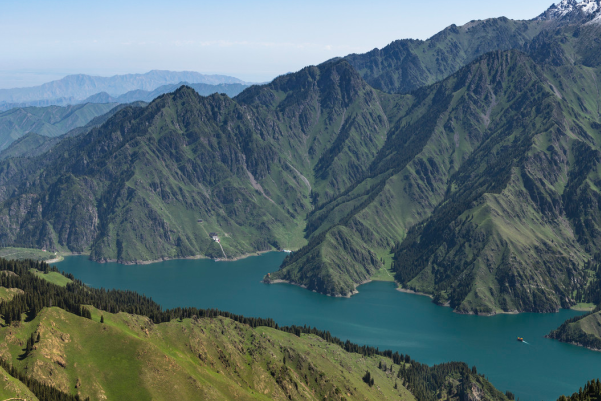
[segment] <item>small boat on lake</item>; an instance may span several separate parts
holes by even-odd
[[[517,337],[517,341],[522,342],[524,342],[524,339],[521,337]]]

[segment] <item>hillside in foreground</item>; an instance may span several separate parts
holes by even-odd
[[[483,400],[507,400],[506,396],[496,390],[484,377],[462,363],[450,363],[428,367],[399,354],[340,341],[326,332],[299,326],[280,327],[270,319],[246,318],[219,311],[188,308],[163,311],[149,299],[129,291],[108,291],[89,288],[76,280],[55,284],[45,279],[45,275],[61,275],[42,262],[25,261],[19,262],[0,259],[0,324],[0,365],[7,380],[0,383],[0,394],[11,396],[28,393],[22,385],[25,381],[38,399],[106,399],[247,399],[381,400],[385,399],[460,400],[472,397]]]

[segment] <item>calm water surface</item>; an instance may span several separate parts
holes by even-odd
[[[72,274],[90,286],[133,290],[151,297],[165,308],[180,306],[192,306],[200,308],[216,308],[247,316],[270,317],[281,325],[305,324],[328,330],[342,339],[408,354],[422,363],[433,364],[449,361],[463,361],[478,368],[500,391],[511,390],[524,401],[556,400],[560,394],[571,394],[591,379],[601,377],[601,353],[547,339],[543,336],[567,319],[579,313],[565,310],[555,314],[525,314],[482,317],[453,314],[450,308],[436,306],[426,297],[397,292],[393,283],[375,282],[360,286],[358,294],[349,299],[328,297],[286,284],[269,285],[259,282],[266,273],[277,270],[284,257],[283,253],[270,253],[233,262],[215,262],[211,260],[176,260],[147,265],[126,266],[114,263],[100,264],[90,261],[84,256],[72,256],[56,264],[59,269]],[[528,344],[516,342],[516,336],[523,336]]]

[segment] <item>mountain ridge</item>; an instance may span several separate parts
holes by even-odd
[[[7,148],[11,142],[30,132],[34,132],[49,137],[56,137],[64,134],[73,129],[84,125],[88,123],[94,118],[107,113],[117,105],[117,103],[97,104],[88,103],[79,105],[65,106],[30,107],[26,108],[16,108],[0,113],[0,150]]]
[[[162,85],[173,84],[180,82],[203,83],[211,84],[232,83],[244,84],[244,82],[236,78],[223,75],[206,75],[189,71],[175,72],[164,70],[153,70],[144,74],[127,74],[108,77],[94,76],[82,74],[69,75],[64,78],[37,86],[32,87],[8,89],[0,89],[0,101],[15,103],[49,99],[72,98],[81,100],[100,92],[104,91],[115,97],[135,89],[151,91]]]
[[[468,25],[469,36],[450,28],[435,39],[446,44],[461,40],[497,38],[499,48],[511,43],[522,48],[488,51],[442,80],[404,94],[390,94],[371,87],[349,59],[336,59],[276,78],[270,84],[251,86],[233,99],[219,95],[202,98],[187,86],[161,96],[144,109],[126,108],[82,137],[66,139],[45,157],[6,160],[0,164],[0,237],[13,245],[25,245],[28,240],[52,250],[90,251],[93,260],[115,260],[125,263],[198,255],[233,257],[264,250],[297,249],[266,281],[286,280],[329,295],[347,295],[384,268],[405,288],[431,294],[437,303],[451,305],[457,312],[484,314],[520,311],[549,312],[576,304],[576,291],[585,284],[588,263],[600,242],[601,215],[594,209],[599,200],[598,167],[600,114],[599,93],[600,64],[597,24],[566,24],[538,32],[544,21],[518,22],[500,18]],[[207,236],[209,232],[219,233],[223,250]]]
[[[149,102],[161,95],[175,90],[184,84],[196,90],[200,95],[205,96],[215,93],[223,93],[233,98],[249,86],[241,84],[221,84],[217,85],[203,84],[189,84],[180,82],[176,84],[164,85],[152,91],[136,90],[114,97],[105,92],[100,92],[81,101],[73,101],[71,105],[63,106],[54,105],[42,107],[15,107],[0,113],[0,151],[7,148],[12,141],[27,133],[34,131],[42,135],[54,137],[59,136],[74,128],[78,128],[84,126],[94,118],[98,117],[103,113],[99,112],[85,113],[90,115],[68,124],[61,124],[67,127],[61,130],[55,127],[61,122],[50,122],[44,121],[47,115],[69,114],[65,118],[79,113],[68,110],[93,109],[108,112],[107,108],[113,105],[146,101]]]
[[[174,84],[163,85],[153,90],[149,91],[138,89],[127,92],[118,96],[114,97],[105,92],[99,92],[81,101],[81,103],[130,103],[136,101],[141,101],[150,102],[157,97],[163,94],[171,92],[184,85],[192,88],[202,96],[207,96],[216,93],[223,93],[233,98],[251,85],[236,83],[213,84],[197,83],[179,82]]]

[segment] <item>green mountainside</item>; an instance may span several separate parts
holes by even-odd
[[[574,299],[579,305],[593,310],[588,313],[568,320],[555,330],[549,333],[547,337],[561,341],[585,347],[597,351],[601,351],[601,264],[600,262],[601,254],[597,253],[585,266],[585,270],[584,283],[574,293]],[[594,309],[594,305],[599,305],[595,308]]]
[[[191,87],[201,95],[205,96],[215,93],[223,93],[231,97],[237,95],[250,85],[238,83],[230,83],[213,85],[201,83],[190,84],[180,83],[161,86],[152,91],[140,90],[130,91],[114,98],[105,92],[98,93],[80,102],[74,101],[74,105],[59,106],[55,105],[43,107],[15,107],[0,113],[0,158],[15,157],[28,157],[41,154],[48,150],[56,144],[58,140],[48,140],[42,143],[40,138],[27,140],[27,145],[35,146],[26,152],[19,150],[5,153],[12,143],[26,135],[35,133],[43,137],[57,138],[67,133],[71,136],[78,135],[105,122],[117,112],[128,104],[135,106],[142,106],[163,94],[174,91],[185,84]],[[25,147],[22,142],[20,148]]]
[[[599,67],[594,63],[585,63],[587,54],[579,49],[589,49],[569,27],[552,36],[570,37],[561,44],[579,57],[572,62],[558,65],[534,59],[517,51],[489,53],[440,83],[416,91],[403,98],[410,106],[388,133],[387,142],[369,169],[369,174],[338,198],[316,208],[308,218],[309,245],[286,260],[279,271],[271,275],[270,280],[286,280],[332,295],[353,293],[355,285],[370,278],[393,247],[395,279],[409,289],[432,294],[437,302],[450,305],[460,312],[489,314],[501,311],[552,311],[573,305],[575,291],[583,285],[587,273],[583,264],[595,254],[599,235],[597,197],[599,138]],[[588,26],[580,39],[598,35],[598,26]],[[539,45],[552,46],[548,40]]]
[[[218,94],[203,98],[187,87],[159,98],[146,108],[127,108],[119,112],[104,125],[86,134],[64,140],[48,154],[28,160],[8,159],[2,164],[1,214],[7,223],[0,230],[0,235],[6,243],[31,244],[53,250],[62,249],[78,252],[90,250],[94,259],[129,262],[201,255],[231,258],[254,252],[285,247],[298,248],[306,242],[303,237],[304,219],[313,199],[328,199],[345,189],[369,165],[384,142],[388,121],[381,104],[389,99],[368,86],[345,61],[307,68],[296,74],[279,78],[269,85],[249,88],[236,101]],[[212,231],[221,235],[223,249],[208,236]],[[312,170],[316,165],[320,175],[315,179]]]
[[[519,311],[549,312],[581,303],[601,239],[599,150],[601,143],[599,42],[600,24],[565,23],[547,19],[525,22],[495,19],[447,30],[424,46],[451,49],[462,43],[462,61],[431,79],[448,78],[405,94],[388,94],[371,87],[348,59],[337,59],[276,78],[271,84],[250,87],[233,99],[217,93],[203,98],[187,86],[159,97],[146,107],[124,107],[98,127],[62,140],[44,155],[0,160],[0,238],[5,244],[74,252],[89,252],[93,260],[129,263],[197,256],[233,258],[265,250],[297,249],[266,282],[288,281],[333,296],[348,296],[371,277],[391,274],[404,289],[428,293],[438,304],[449,305],[459,312],[485,314]],[[382,70],[396,71],[399,67],[388,63]],[[522,50],[489,50],[493,48],[518,47]],[[222,241],[214,242],[209,233],[216,233]],[[458,65],[484,53],[464,67]]]
[[[561,341],[585,347],[597,351],[601,351],[601,308],[597,307],[596,310],[590,313],[570,319],[565,322],[557,329],[548,334],[547,337]]]
[[[425,41],[410,39],[398,40],[381,49],[375,49],[365,54],[352,54],[345,57],[369,84],[375,88],[390,93],[407,93],[424,86],[432,84],[446,78],[480,56],[491,51],[517,49],[521,48],[550,24],[548,21],[539,20],[525,21],[515,21],[503,17],[491,19],[472,21],[462,26],[452,25]]]
[[[42,135],[32,132],[28,133],[12,142],[4,149],[0,151],[0,160],[11,158],[23,157],[28,158],[35,157],[52,150],[56,145],[66,137],[74,137],[88,132],[92,129],[101,125],[105,122],[120,110],[126,107],[145,107],[147,103],[140,101],[127,104],[123,104],[117,105],[105,113],[93,118],[83,126],[78,126],[70,130],[66,133],[57,137],[51,137]]]
[[[13,141],[30,132],[34,132],[41,135],[49,137],[56,137],[66,133],[74,128],[84,126],[94,118],[107,113],[117,105],[112,103],[106,104],[89,104],[67,106],[63,107],[59,106],[17,108],[9,110],[0,114],[0,150],[4,149]]]
[[[46,152],[54,147],[63,138],[59,137],[50,137],[31,132],[22,136],[14,141],[7,147],[0,152],[0,160],[15,157],[32,157]]]
[[[40,399],[54,400],[87,399],[219,400],[223,399],[262,400],[274,399],[345,400],[458,400],[472,399],[507,401],[507,397],[496,389],[480,374],[463,363],[452,362],[429,367],[413,360],[408,356],[341,341],[326,332],[304,326],[279,327],[273,320],[248,318],[214,310],[187,308],[164,311],[150,299],[130,291],[108,291],[90,288],[75,280],[61,287],[44,280],[46,274],[60,275],[43,262],[25,261],[19,262],[0,259],[0,289],[11,288],[9,296],[3,297],[0,290],[0,372],[5,378],[0,384],[0,395],[31,397],[24,384]]]

